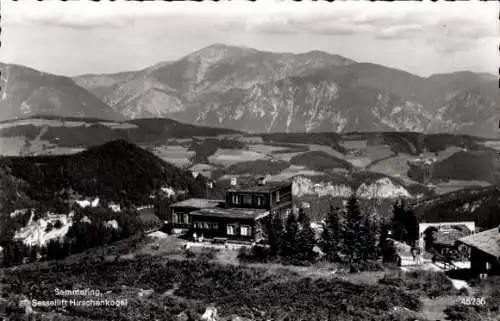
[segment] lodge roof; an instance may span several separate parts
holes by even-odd
[[[238,182],[237,181],[237,185],[231,186],[228,188],[228,192],[247,192],[256,193],[254,192],[268,193],[276,190],[290,185],[292,181],[267,181],[263,184],[259,184],[259,182],[254,180]]]
[[[269,215],[269,211],[262,209],[258,209],[236,208],[202,208],[204,209],[197,210],[190,213],[191,216],[218,217],[225,218],[248,219],[256,220]]]
[[[201,209],[203,208],[207,208],[222,207],[225,202],[226,201],[222,200],[202,199],[198,198],[190,198],[170,205],[170,207],[184,207],[197,208]]]
[[[495,257],[500,258],[500,233],[498,228],[494,228],[479,233],[464,237],[457,241],[464,244],[477,249],[483,252]]]

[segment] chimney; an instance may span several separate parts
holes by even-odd
[[[259,185],[265,185],[266,183],[266,178],[264,177],[260,177],[259,180]]]
[[[236,186],[237,184],[237,178],[235,177],[231,177],[231,186]]]

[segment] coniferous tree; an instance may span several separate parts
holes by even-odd
[[[281,249],[281,256],[285,258],[293,258],[296,252],[297,247],[297,243],[296,241],[299,230],[299,226],[297,217],[294,213],[290,213],[286,219],[285,230],[283,236],[283,241]]]
[[[419,226],[417,217],[415,212],[411,209],[406,209],[405,222],[405,226],[407,233],[407,243],[413,245],[416,243],[419,237]]]
[[[363,246],[360,250],[361,257],[363,261],[372,260],[376,260],[379,256],[379,251],[377,235],[379,231],[379,227],[373,218],[374,217],[367,216],[362,219],[360,226],[360,238],[361,236]]]
[[[305,212],[302,207],[299,212],[298,221],[299,229],[296,238],[295,258],[300,261],[312,261],[316,256],[316,252],[314,252],[314,248],[316,244],[316,238],[315,233],[311,226],[311,223],[309,217]]]
[[[362,215],[359,206],[358,200],[356,196],[352,195],[347,202],[346,209],[346,224],[344,234],[344,251],[346,263],[350,264],[354,263],[358,263],[361,261],[363,254],[362,255],[363,239],[360,234],[361,230],[361,225]]]
[[[391,223],[391,230],[392,232],[391,237],[396,240],[401,241],[407,241],[407,232],[405,224],[405,216],[406,214],[404,200],[398,200],[394,203],[393,210],[393,215]]]
[[[274,257],[279,254],[283,244],[284,228],[282,219],[279,214],[274,214],[268,222],[268,242],[270,249],[270,255]]]
[[[393,209],[392,228],[392,238],[396,239],[396,240],[405,242],[410,245],[414,245],[418,239],[419,235],[419,228],[417,219],[416,214],[413,210],[408,208],[403,199],[397,201],[394,205]]]
[[[325,256],[328,261],[337,262],[340,260],[340,254],[342,249],[343,229],[340,219],[340,212],[338,208],[336,209],[332,206],[330,206],[330,210],[326,219],[323,225],[323,229],[320,237],[319,246],[325,255]]]

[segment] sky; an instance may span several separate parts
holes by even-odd
[[[44,1],[1,1],[1,38],[0,61],[25,65],[42,71],[69,76],[94,73],[99,74],[141,69],[159,62],[176,60],[192,52],[215,43],[249,47],[267,51],[298,53],[319,50],[341,55],[360,62],[370,62],[404,70],[422,76],[464,70],[497,74],[500,66],[499,45],[499,3],[495,1],[431,2],[370,2],[366,1],[328,2],[302,2],[271,0],[252,2],[237,0],[229,2],[140,2]]]

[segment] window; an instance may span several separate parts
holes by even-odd
[[[177,213],[172,213],[172,221],[174,224],[179,222],[179,218]]]
[[[486,269],[487,271],[491,270],[491,263],[490,262],[486,262]]]
[[[252,205],[252,196],[250,195],[244,195],[243,198],[243,203],[246,205]]]
[[[235,235],[235,226],[233,225],[227,225],[227,235]]]
[[[239,195],[233,194],[232,197],[232,203],[235,204],[239,204]]]
[[[190,224],[190,215],[187,213],[185,213],[184,216],[184,224]]]
[[[202,228],[202,224],[199,222],[194,222],[193,225],[195,229],[200,229]]]
[[[208,226],[210,230],[217,230],[218,228],[218,223],[214,222],[210,222],[212,223],[208,223]]]
[[[241,226],[240,230],[240,234],[243,236],[251,236],[251,227],[249,226]]]
[[[260,196],[257,196],[257,206],[262,206],[262,202],[263,204],[262,199],[264,197]]]
[[[209,229],[209,223],[205,222],[203,222],[203,229]]]

